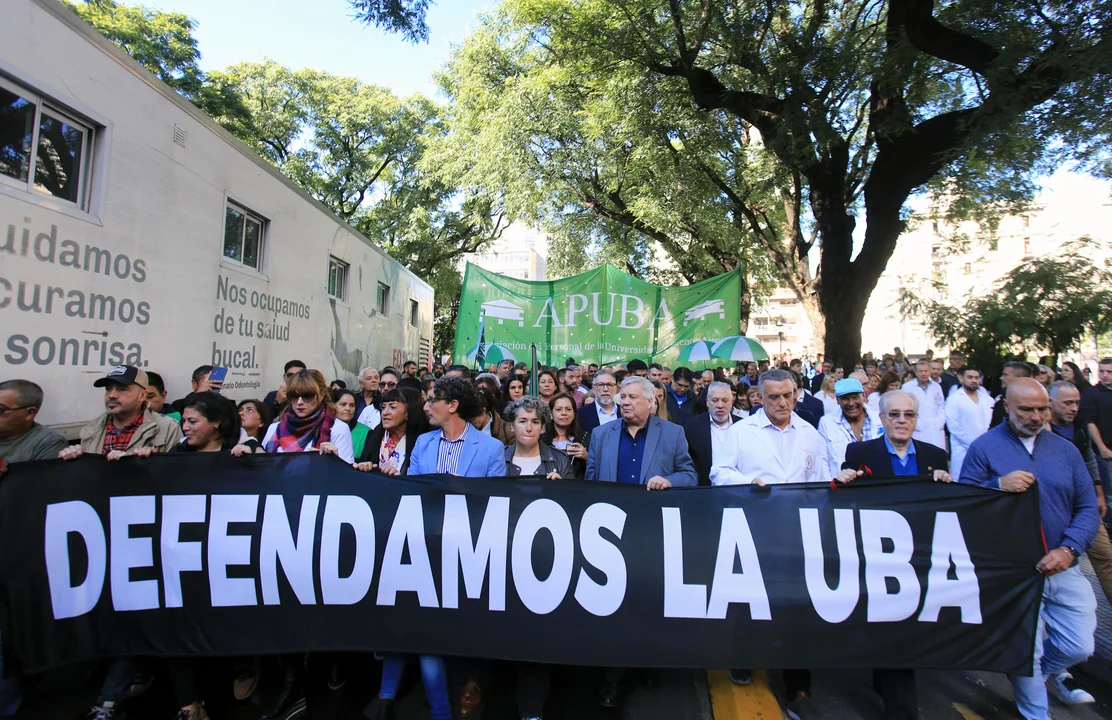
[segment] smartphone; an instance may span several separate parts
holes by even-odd
[[[222,384],[228,373],[228,368],[224,367],[214,367],[209,377],[209,382],[213,384],[221,383]],[[220,387],[213,388],[213,392],[220,392]]]

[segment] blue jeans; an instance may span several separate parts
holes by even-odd
[[[1011,680],[1016,703],[1020,713],[1026,720],[1049,720],[1046,682],[1047,678],[1087,659],[1094,651],[1096,625],[1096,599],[1088,579],[1083,576],[1079,566],[1075,565],[1068,570],[1045,578],[1034,648],[1034,673],[1032,677],[1012,676]]]
[[[446,665],[442,657],[422,655],[419,657],[422,676],[422,682],[430,708],[431,720],[452,720],[452,710],[448,694]],[[382,676],[379,697],[383,699],[395,699],[405,668],[412,656],[398,655],[386,655],[383,661]]]

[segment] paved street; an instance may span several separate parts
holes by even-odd
[[[621,711],[601,709],[595,700],[601,673],[591,669],[561,668],[554,671],[553,686],[545,717],[549,720],[775,720],[782,717],[783,688],[778,673],[755,672],[754,684],[743,688],[732,686],[725,671],[663,671],[638,683]],[[1007,679],[999,674],[952,671],[919,671],[920,720],[1018,720]],[[325,689],[323,660],[309,663],[310,709],[302,719],[357,720],[365,703],[374,695],[378,682],[378,665],[365,658],[346,658],[350,680],[339,693]],[[821,718],[882,720],[881,700],[871,688],[871,676],[868,670],[822,670],[814,672],[814,708]],[[44,677],[33,690],[18,718],[28,720],[70,720],[81,717],[95,698],[98,675],[91,669]],[[1097,698],[1097,704],[1072,708],[1051,706],[1055,720],[1096,720],[1112,717],[1112,611],[1093,579],[1098,598],[1100,621],[1096,656],[1075,673],[1080,683]],[[512,668],[495,663],[490,670],[486,702],[479,720],[510,720],[515,717]],[[257,716],[251,704],[232,701],[229,682],[207,683],[203,690],[213,720],[251,720]],[[175,713],[165,676],[157,675],[152,691],[132,704],[128,717],[138,720],[172,719]],[[416,676],[407,680],[396,720],[425,720],[429,716]],[[1083,569],[1092,581],[1092,572],[1085,561]],[[213,673],[227,678],[231,671]]]

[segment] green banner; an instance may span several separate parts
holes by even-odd
[[[531,343],[537,343],[540,360],[547,365],[563,365],[566,358],[601,364],[639,359],[674,366],[681,365],[696,368],[733,365],[728,359],[710,358],[711,347],[717,342],[740,334],[740,272],[730,272],[690,286],[664,287],[653,285],[608,266],[559,280],[541,282],[512,279],[468,263],[464,279],[453,352],[453,362],[470,366],[492,366],[502,359],[529,362]]]

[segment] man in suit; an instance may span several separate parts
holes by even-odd
[[[817,373],[811,380],[810,388],[812,393],[817,393],[821,388],[826,377],[832,370],[832,364],[828,360],[821,363],[821,372]]]
[[[884,434],[876,439],[851,443],[846,448],[846,459],[836,480],[844,485],[868,474],[875,477],[930,476],[936,482],[955,482],[948,470],[948,458],[944,449],[912,438],[917,425],[918,403],[916,396],[901,390],[884,393],[880,400],[880,411]],[[915,720],[918,716],[915,675],[913,670],[905,669],[874,669],[874,686],[883,698],[886,720]]]
[[[661,490],[676,486],[697,486],[697,477],[682,428],[653,415],[651,409],[655,395],[653,385],[645,378],[630,376],[622,382],[620,399],[621,421],[599,426],[592,432],[585,479],[645,485],[650,490]]]
[[[822,418],[825,413],[825,407],[822,401],[803,390],[803,384],[804,380],[799,373],[791,372],[796,385],[796,402],[794,410],[803,419],[817,429]]]
[[[687,419],[683,425],[690,455],[696,471],[699,485],[710,486],[710,472],[713,461],[713,451],[729,430],[732,424],[740,419],[731,413],[733,393],[728,384],[723,382],[712,382],[706,391],[707,413],[699,414]]]
[[[592,431],[585,475],[586,480],[644,485],[649,490],[665,490],[672,487],[695,487],[698,482],[682,427],[654,416],[652,410],[655,394],[651,381],[644,377],[630,376],[622,381],[619,404],[621,413],[620,421],[601,425]],[[605,673],[605,682],[600,691],[599,704],[608,708],[620,707],[629,687],[627,670],[620,668],[608,668]]]
[[[416,475],[444,473],[472,477],[504,476],[506,472],[503,443],[473,428],[469,420],[480,413],[482,406],[476,390],[469,382],[461,378],[446,375],[435,382],[433,391],[425,401],[425,411],[432,426],[438,429],[419,436],[412,451],[409,474]]]
[[[592,386],[595,394],[595,401],[580,408],[578,412],[578,422],[581,429],[589,434],[598,426],[607,424],[619,418],[619,412],[614,398],[617,388],[613,372],[608,370],[597,370]]]

